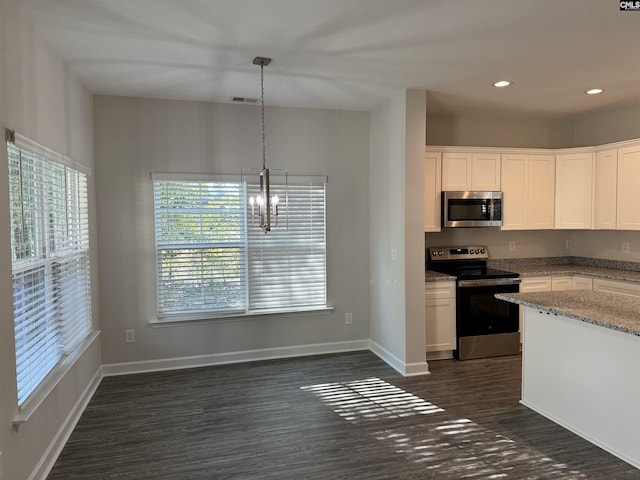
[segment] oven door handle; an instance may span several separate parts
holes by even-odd
[[[495,279],[489,279],[467,280],[459,280],[457,284],[459,288],[478,287],[493,286],[516,285],[522,282],[521,281],[520,278],[497,278]]]

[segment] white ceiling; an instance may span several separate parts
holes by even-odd
[[[266,105],[352,109],[372,109],[398,88],[427,89],[429,113],[456,113],[478,109],[550,117],[578,114],[640,101],[640,12],[620,11],[616,0],[21,0],[24,10],[42,36],[93,93],[101,94],[226,102],[233,96],[259,97],[259,68],[251,63],[255,56],[273,57],[273,63],[265,69]],[[513,81],[513,86],[499,90],[491,85],[502,78]],[[583,91],[594,86],[606,89],[600,96],[586,96]]]

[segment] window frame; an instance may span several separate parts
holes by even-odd
[[[97,336],[93,328],[91,284],[91,258],[89,204],[89,187],[90,169],[77,164],[70,159],[7,129],[6,142],[10,196],[9,213],[12,266],[14,338],[18,416],[13,426],[23,424]],[[42,270],[42,286],[30,292],[24,292],[24,288],[16,290],[16,282],[24,283],[29,273]],[[19,245],[27,228],[25,220],[27,210],[33,218],[33,248],[28,251]],[[49,355],[44,362],[38,362],[29,352],[36,348],[40,351],[37,330],[43,331]],[[33,186],[32,205],[27,202],[24,191],[24,173],[26,168],[34,168]],[[24,311],[25,306],[34,305],[39,307],[42,299],[45,311],[44,319]],[[15,232],[14,216],[18,210],[20,228]],[[32,365],[43,369],[31,375]],[[13,191],[17,184],[19,193]],[[16,172],[16,155],[18,160]]]
[[[288,176],[290,182],[312,182],[316,185],[322,183],[323,207],[322,223],[323,227],[323,275],[324,303],[320,304],[259,309],[250,309],[249,296],[250,296],[249,263],[250,252],[248,229],[260,229],[253,225],[250,216],[250,208],[246,199],[246,184],[242,184],[241,175],[206,174],[155,173],[151,173],[154,216],[153,217],[155,266],[156,270],[156,315],[148,321],[153,325],[160,325],[183,324],[188,321],[198,323],[205,321],[243,318],[262,317],[272,315],[289,316],[293,315],[322,313],[335,310],[328,302],[327,271],[327,202],[326,198],[327,188],[327,176]],[[159,276],[158,249],[158,229],[156,223],[156,214],[157,202],[156,195],[156,181],[197,182],[226,181],[238,183],[241,188],[240,193],[244,215],[244,252],[243,256],[244,270],[245,305],[243,309],[233,312],[219,312],[212,310],[175,312],[170,314],[162,313],[159,307],[160,303],[158,282]],[[274,227],[274,231],[262,235],[273,236],[275,229],[281,227]]]

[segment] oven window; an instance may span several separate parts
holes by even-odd
[[[517,292],[519,287],[515,286],[497,286],[458,288],[458,336],[471,336],[514,332],[518,331],[519,326],[518,305],[498,300],[493,296],[497,293]]]
[[[468,221],[491,220],[491,199],[448,199],[448,221]]]

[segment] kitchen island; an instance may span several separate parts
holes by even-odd
[[[553,292],[502,294],[495,295],[499,299],[525,306],[523,349],[522,398],[521,403],[640,469],[640,298],[595,291],[557,291]]]

